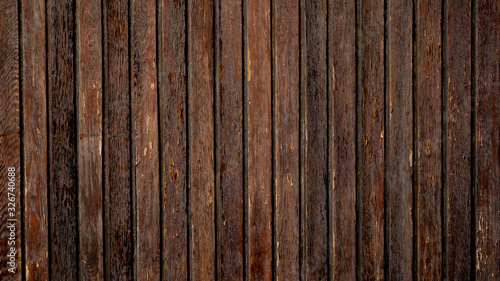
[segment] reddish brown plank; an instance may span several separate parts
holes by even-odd
[[[300,243],[299,238],[300,222],[299,209],[300,205],[299,164],[299,95],[300,91],[299,84],[299,1],[290,1],[278,0],[273,3],[274,7],[273,38],[274,73],[275,79],[274,90],[275,138],[275,187],[275,212],[274,216],[275,222],[274,228],[275,234],[275,280],[300,280],[299,252]]]
[[[384,1],[361,1],[358,8],[359,12],[358,24],[359,30],[358,36],[359,52],[358,86],[359,91],[358,104],[358,156],[359,160],[358,173],[360,220],[360,242],[358,272],[361,279],[380,280],[384,278],[383,258],[384,254],[384,112]]]
[[[272,275],[272,172],[271,105],[271,25],[270,4],[269,0],[254,1],[245,1],[246,17],[245,27],[246,31],[246,65],[247,117],[248,158],[247,171],[248,180],[247,185],[248,207],[247,211],[248,221],[247,233],[248,245],[248,277],[250,281],[257,280],[271,280]]]
[[[48,92],[49,106],[49,162],[50,173],[49,177],[50,183],[49,193],[50,203],[50,254],[51,262],[50,267],[52,280],[77,280],[78,273],[77,199],[78,195],[77,176],[77,144],[75,90],[74,42],[75,36],[75,21],[74,14],[75,4],[72,0],[60,1],[51,0],[47,3],[48,7],[48,40],[49,50],[47,59],[49,76]]]
[[[356,91],[355,14],[355,1],[334,0],[329,6],[329,54],[329,88],[331,92],[330,99],[330,121],[330,143],[330,153],[332,169],[330,182],[331,198],[331,228],[332,260],[331,279],[336,280],[354,280],[356,276],[356,212],[355,208],[356,198],[356,136],[355,132],[356,112]]]
[[[387,5],[387,30],[386,63],[387,67],[386,88],[386,123],[387,174],[387,191],[386,206],[388,221],[386,225],[388,236],[388,275],[391,280],[412,280],[413,244],[413,226],[412,215],[413,193],[412,175],[413,147],[413,112],[412,89],[413,85],[412,78],[413,73],[412,60],[413,6],[411,0],[400,1],[390,0]]]
[[[76,14],[77,63],[76,68],[77,73],[78,117],[78,167],[79,237],[80,280],[86,280],[103,279],[104,273],[103,245],[102,198],[102,70],[102,26],[101,9],[97,8],[101,6],[101,1],[97,0],[90,1],[77,1]]]
[[[415,47],[416,57],[415,69],[416,81],[414,97],[416,110],[415,115],[416,129],[415,142],[417,142],[417,166],[415,167],[417,175],[416,190],[417,204],[416,208],[417,216],[417,238],[417,276],[419,280],[440,280],[442,275],[442,220],[441,216],[442,172],[442,155],[441,148],[442,144],[441,105],[441,67],[442,57],[441,22],[442,6],[440,1],[431,1],[425,0],[417,3],[416,12],[416,49]]]
[[[445,262],[443,266],[443,275],[446,280],[470,280],[471,262],[471,173],[471,47],[471,0],[462,0],[460,1],[447,1],[444,12],[447,22],[445,26],[444,58],[446,75],[443,87],[445,91],[445,114],[443,122],[446,122],[445,149],[445,172],[444,176],[445,228]]]
[[[21,280],[22,276],[21,251],[21,208],[20,177],[21,173],[20,162],[21,157],[20,134],[20,104],[19,81],[19,38],[17,1],[10,0],[0,2],[0,57],[0,102],[2,108],[0,120],[0,211],[2,215],[0,221],[0,279]]]
[[[186,27],[185,23],[186,4],[185,0],[173,1],[163,0],[160,4],[161,17],[159,19],[160,34],[159,43],[160,48],[158,57],[160,70],[159,81],[160,92],[159,97],[159,104],[161,144],[161,175],[162,181],[161,185],[163,210],[162,218],[163,238],[163,262],[162,266],[163,278],[167,280],[187,280],[188,272],[187,207],[186,203],[187,195],[187,157],[186,80],[186,55],[184,47],[186,43]]]
[[[477,245],[476,259],[476,280],[494,280],[500,278],[500,153],[500,52],[500,1],[482,0],[476,2],[476,28],[475,32],[476,48],[476,75],[475,79],[476,91],[476,109],[477,117],[475,121],[476,138],[475,142],[477,167],[476,171],[477,205],[476,241]]]
[[[306,20],[306,86],[306,117],[306,168],[305,172],[306,227],[306,278],[313,280],[326,280],[329,276],[328,221],[328,198],[329,194],[328,169],[328,141],[327,76],[327,0],[316,0],[314,1],[306,1],[305,8]]]
[[[48,280],[49,265],[48,260],[48,230],[47,177],[48,173],[47,148],[46,70],[46,53],[45,42],[46,38],[45,27],[45,0],[23,0],[21,9],[22,21],[22,53],[23,117],[24,187],[25,217],[24,221],[25,237],[25,264],[26,280]]]
[[[215,211],[214,162],[214,112],[213,108],[214,100],[214,75],[213,22],[213,3],[208,0],[188,1],[188,63],[188,115],[189,137],[188,141],[189,149],[189,194],[190,250],[190,263],[191,279],[196,280],[216,280],[215,232],[214,215]]]
[[[131,138],[130,85],[128,20],[129,10],[129,4],[128,0],[112,1],[106,0],[104,4],[104,17],[105,21],[104,28],[105,35],[104,46],[105,57],[104,61],[105,69],[104,100],[104,160],[105,216],[104,220],[105,226],[106,264],[105,275],[107,280],[131,280],[134,276],[134,251],[132,219],[133,212],[131,202],[132,198],[131,173]]]
[[[133,134],[134,172],[133,172],[136,196],[136,266],[137,270],[136,278],[140,280],[160,280],[160,217],[159,184],[158,135],[158,123],[156,67],[156,0],[145,0],[137,1],[133,0],[132,5],[133,9],[131,33],[132,38],[133,60],[132,110],[133,126],[132,130]]]
[[[218,61],[217,68],[219,72],[219,81],[218,93],[219,97],[218,112],[219,123],[218,132],[218,161],[217,165],[219,181],[219,186],[217,192],[217,233],[219,241],[218,256],[220,267],[220,280],[243,280],[244,276],[243,265],[244,244],[243,227],[243,124],[242,51],[242,1],[226,0],[221,0],[216,2],[218,6],[218,38],[216,54]]]

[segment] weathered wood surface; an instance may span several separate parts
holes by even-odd
[[[63,0],[6,0],[0,3],[0,209],[2,213],[0,229],[0,278],[19,280],[439,280],[497,280],[500,274],[500,209],[499,112],[500,3],[490,0],[429,1],[395,0],[380,1],[188,0]],[[15,276],[7,272],[8,167],[16,167],[17,264]]]

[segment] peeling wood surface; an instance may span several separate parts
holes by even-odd
[[[497,280],[500,275],[500,198],[499,124],[500,96],[500,2],[491,0],[388,0],[384,1],[184,0],[63,0],[6,0],[0,3],[0,198],[0,280],[449,280]],[[8,167],[15,167],[16,260],[14,275],[8,272]]]

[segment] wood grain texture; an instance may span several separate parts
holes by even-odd
[[[387,161],[386,165],[388,174],[386,186],[388,221],[386,225],[388,236],[388,254],[389,270],[388,275],[391,280],[412,280],[413,244],[413,224],[412,215],[413,193],[412,173],[413,163],[413,102],[412,98],[413,80],[413,66],[412,62],[413,52],[412,31],[413,33],[412,1],[398,1],[390,0],[387,5],[387,17],[386,76],[386,137]]]
[[[137,1],[133,0],[132,4],[133,18],[131,30],[133,54],[132,59],[133,68],[132,111],[133,124],[132,129],[134,182],[136,195],[136,265],[137,271],[136,280],[160,280],[160,207],[158,143],[158,125],[156,59],[156,2],[152,0],[145,0]]]
[[[159,104],[161,144],[161,156],[162,166],[161,174],[162,181],[161,185],[163,210],[162,218],[163,238],[163,262],[162,266],[163,276],[166,280],[188,280],[188,246],[187,199],[187,121],[186,70],[186,54],[185,50],[186,38],[186,1],[182,0],[176,1],[163,0],[160,7],[161,15],[159,19],[160,35],[159,41],[160,47],[158,60],[160,69],[159,82],[160,91],[159,96]]]
[[[213,17],[213,3],[208,0],[188,1],[188,74],[188,114],[189,136],[188,140],[189,152],[189,195],[190,247],[190,268],[192,280],[215,280],[216,276],[215,233],[215,222],[214,133],[214,80]]]
[[[360,256],[358,270],[363,279],[370,280],[380,280],[384,278],[384,155],[384,114],[385,110],[384,99],[384,20],[384,1],[360,1],[358,24],[359,45],[358,86],[359,91],[358,104],[358,155],[359,161],[358,174],[360,217],[360,235],[361,247],[359,251]]]
[[[217,166],[219,181],[219,186],[217,192],[217,219],[219,246],[217,250],[220,267],[220,280],[243,280],[244,274],[243,256],[244,251],[243,216],[243,115],[242,36],[242,1],[226,0],[222,0],[215,2],[218,7],[218,39],[218,63],[217,67],[219,75],[215,79],[219,80],[218,92],[219,98],[218,111],[219,125],[216,132],[218,141],[217,145],[219,153]]]
[[[330,264],[332,265],[330,277],[334,280],[355,280],[356,274],[356,169],[356,69],[355,21],[356,14],[354,1],[335,0],[329,3],[329,54],[329,90],[331,91],[329,108],[330,128],[330,153],[332,169],[330,182],[331,198],[331,234],[332,254]]]
[[[248,221],[247,233],[248,245],[248,277],[249,281],[260,280],[271,280],[272,274],[272,181],[271,96],[272,92],[271,83],[271,8],[269,0],[252,0],[245,1],[246,9],[246,47],[246,68],[247,114],[248,162],[247,166],[248,188],[247,193],[248,207],[247,211]]]
[[[329,277],[328,210],[329,183],[328,174],[328,138],[327,77],[327,0],[316,0],[311,2],[306,1],[305,11],[306,17],[306,63],[307,67],[306,82],[306,116],[306,148],[305,173],[306,221],[307,233],[305,238],[306,250],[306,278],[313,280],[325,280]]]
[[[422,280],[437,280],[442,278],[442,222],[441,211],[442,189],[442,128],[441,119],[442,95],[441,72],[442,56],[441,23],[442,8],[441,1],[419,1],[415,8],[416,12],[416,60],[415,69],[416,81],[414,97],[416,110],[415,114],[416,130],[415,140],[417,144],[417,166],[415,167],[417,175],[416,190],[417,204],[416,208],[417,214],[417,238],[417,279]]]
[[[102,20],[101,9],[96,8],[101,6],[101,1],[97,0],[90,1],[77,1],[76,8],[76,31],[77,59],[76,70],[77,74],[78,116],[77,120],[78,136],[78,196],[79,245],[80,280],[94,280],[103,279],[104,273],[103,243],[102,184],[102,94]]]
[[[299,113],[300,91],[299,84],[300,80],[299,71],[299,1],[290,1],[278,0],[273,2],[274,8],[273,36],[274,88],[274,115],[275,144],[274,148],[275,158],[275,210],[274,217],[275,223],[274,227],[275,245],[275,280],[299,280],[300,276],[299,251],[300,243],[299,239],[300,223],[299,209],[300,205],[299,164]]]
[[[129,13],[129,4],[128,0],[116,1],[110,1],[106,0],[104,4],[105,21],[104,28],[105,77],[104,92],[104,161],[105,205],[105,254],[106,266],[105,277],[109,280],[132,280],[134,276],[134,242],[132,220],[133,211],[131,203],[132,198],[131,171],[131,115],[130,92],[129,31],[128,27]]]
[[[49,0],[48,5],[48,41],[49,47],[48,56],[49,82],[48,86],[49,108],[49,148],[50,186],[49,190],[50,222],[50,236],[51,280],[76,280],[78,276],[78,224],[76,218],[78,214],[78,191],[77,148],[76,104],[74,52],[75,45],[75,2],[70,0],[62,1]]]
[[[475,140],[477,168],[476,170],[477,208],[476,243],[477,247],[476,258],[476,280],[494,280],[500,278],[500,143],[500,10],[500,2],[496,1],[482,0],[476,3],[476,54],[476,111],[477,115]]]
[[[21,4],[22,28],[22,57],[23,113],[23,142],[24,164],[24,209],[25,217],[24,221],[25,239],[24,243],[26,256],[25,263],[26,280],[30,281],[39,280],[48,280],[49,275],[48,204],[48,172],[47,127],[46,58],[46,25],[45,0],[23,0]]]
[[[21,173],[20,112],[19,73],[19,33],[18,26],[19,18],[17,1],[9,0],[0,3],[0,104],[2,108],[0,119],[0,211],[2,215],[0,221],[0,279],[21,280],[22,276],[21,251],[21,207],[22,209],[20,179]],[[8,264],[14,259],[13,265]],[[14,266],[14,272],[9,271]],[[11,236],[15,233],[15,238]]]
[[[444,157],[445,165],[444,183],[445,221],[443,227],[446,245],[444,255],[446,255],[443,270],[444,278],[450,280],[470,280],[471,276],[471,169],[471,37],[471,0],[447,1],[443,11],[446,17],[444,45],[445,79],[443,86],[445,91],[444,102],[445,114],[443,122],[446,122]]]

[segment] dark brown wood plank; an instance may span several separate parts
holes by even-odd
[[[106,268],[105,275],[107,280],[131,280],[134,276],[134,250],[132,220],[133,211],[131,203],[132,197],[131,174],[131,120],[130,99],[129,38],[128,26],[129,4],[127,0],[111,1],[106,0],[104,7],[105,22],[104,27],[105,36],[104,47],[105,57],[104,61],[105,69],[104,102],[104,148],[105,212],[105,240]]]
[[[444,278],[448,280],[470,280],[471,262],[471,140],[471,13],[471,0],[463,0],[459,1],[446,1],[444,13],[447,21],[445,25],[444,59],[446,75],[443,87],[445,91],[444,102],[446,127],[444,149],[445,164],[444,185],[445,231],[445,262],[443,266]]]
[[[77,149],[76,112],[74,51],[75,30],[74,32],[75,20],[74,16],[75,4],[72,0],[60,1],[50,0],[48,4],[48,42],[49,46],[48,59],[49,83],[48,87],[49,109],[49,135],[50,199],[50,236],[51,280],[76,280],[78,276],[78,251],[77,220],[78,210],[77,201],[78,193],[77,178],[78,174],[77,167]]]
[[[173,1],[163,0],[160,4],[161,17],[159,18],[160,36],[159,40],[160,48],[158,60],[160,69],[159,82],[160,92],[159,99],[159,108],[161,132],[161,141],[162,181],[161,185],[163,210],[162,218],[163,236],[163,262],[162,266],[163,278],[167,280],[188,280],[188,260],[187,196],[187,124],[186,113],[187,109],[186,102],[186,55],[185,51],[186,37],[186,24],[185,20],[186,4],[185,0]]]
[[[158,123],[156,65],[156,0],[143,0],[141,1],[133,1],[133,11],[131,33],[133,43],[133,80],[132,101],[134,166],[134,180],[136,196],[136,238],[137,242],[136,249],[136,278],[140,280],[160,280],[160,220],[158,138]]]
[[[500,149],[500,52],[500,1],[482,0],[476,3],[476,58],[476,113],[477,111],[475,142],[477,167],[476,171],[477,207],[476,242],[477,247],[475,268],[477,280],[492,280],[500,278]]]
[[[0,103],[2,107],[0,120],[0,211],[2,215],[0,221],[0,279],[21,280],[22,276],[21,251],[21,210],[22,206],[20,180],[21,171],[20,162],[21,156],[20,129],[19,54],[18,6],[17,1],[9,0],[0,2]]]
[[[22,73],[23,97],[23,127],[24,177],[24,204],[25,216],[24,220],[25,238],[25,263],[26,280],[48,280],[49,267],[48,260],[48,249],[49,245],[48,238],[48,206],[47,202],[48,188],[47,134],[46,83],[46,50],[45,46],[46,34],[45,1],[41,0],[32,1],[28,0],[22,0],[22,63],[23,69]]]
[[[274,7],[273,40],[274,74],[275,78],[274,87],[275,100],[274,105],[275,123],[275,152],[276,156],[275,171],[275,228],[275,280],[299,280],[300,276],[299,253],[300,243],[299,239],[300,223],[299,209],[300,205],[299,162],[299,97],[300,91],[299,84],[300,80],[299,71],[299,1],[292,1],[278,0],[273,3]]]
[[[415,115],[416,129],[415,142],[417,142],[416,169],[417,176],[416,189],[417,204],[416,208],[417,216],[417,238],[417,276],[419,280],[440,280],[442,275],[442,225],[441,210],[442,188],[442,141],[441,108],[442,104],[441,89],[442,35],[441,25],[442,5],[440,1],[423,0],[418,2],[416,9],[416,58],[415,69],[416,81],[414,97],[416,110]]]
[[[384,154],[384,37],[384,1],[359,1],[359,34],[359,61],[358,86],[359,92],[358,103],[358,155],[359,159],[358,174],[358,185],[360,213],[360,241],[358,273],[362,279],[375,280],[380,280],[384,278]]]
[[[242,60],[242,1],[226,0],[221,0],[216,2],[218,6],[218,33],[218,49],[216,53],[218,61],[219,85],[218,89],[219,99],[218,109],[219,127],[217,128],[219,153],[217,166],[219,179],[219,185],[217,193],[217,233],[219,241],[218,256],[220,267],[220,280],[243,280],[244,276],[243,262],[244,248],[243,221],[243,115]]]
[[[391,280],[412,280],[413,244],[413,223],[412,216],[413,194],[412,172],[413,160],[413,103],[412,99],[413,75],[412,63],[413,53],[412,45],[413,23],[413,6],[411,0],[400,1],[390,0],[387,4],[387,30],[386,63],[387,67],[386,88],[386,137],[387,161],[386,165],[388,174],[386,186],[388,221],[386,225],[388,236],[388,275]]]
[[[327,80],[327,0],[316,0],[314,1],[306,1],[305,7],[306,21],[306,85],[306,129],[306,168],[305,172],[306,224],[306,278],[313,280],[327,280],[329,274],[328,209],[329,184],[328,179],[328,137]]]
[[[247,232],[248,246],[248,277],[249,281],[258,280],[271,280],[272,276],[272,173],[271,104],[271,27],[270,0],[253,1],[245,1],[246,17],[245,27],[246,31],[246,64],[247,118],[248,157],[247,172],[248,181],[247,183],[248,209],[246,210],[248,218]]]
[[[76,14],[77,63],[76,68],[77,73],[78,117],[78,176],[79,180],[78,185],[79,244],[80,280],[86,280],[103,279],[104,273],[103,245],[102,198],[102,86],[102,32],[101,1],[97,0],[77,1]]]
[[[355,280],[356,274],[356,211],[355,207],[356,201],[356,136],[355,132],[356,112],[356,79],[355,24],[356,14],[354,1],[335,0],[328,6],[329,12],[329,73],[330,79],[329,88],[331,92],[330,99],[330,120],[330,153],[332,169],[330,182],[331,198],[331,226],[332,260],[331,279],[336,280]]]
[[[214,139],[214,82],[213,15],[213,3],[208,0],[188,1],[188,63],[188,127],[189,137],[188,141],[189,149],[189,197],[190,247],[190,276],[192,280],[215,280],[216,275],[215,236],[215,216]]]

